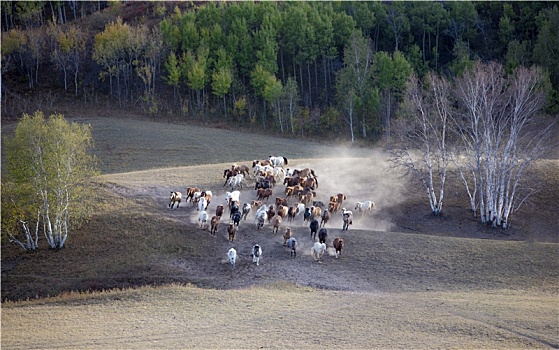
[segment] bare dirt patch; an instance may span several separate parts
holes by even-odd
[[[522,288],[553,289],[546,277],[549,273],[556,278],[554,257],[556,246],[541,243],[554,236],[549,232],[539,232],[542,238],[534,242],[521,239],[522,228],[504,233],[482,227],[474,218],[470,220],[456,208],[448,209],[452,216],[464,215],[465,219],[457,222],[450,217],[435,218],[426,213],[425,204],[418,195],[410,195],[409,186],[405,180],[397,181],[386,174],[386,167],[380,153],[371,152],[371,158],[297,159],[292,163],[299,168],[312,167],[319,176],[318,200],[326,201],[331,194],[344,193],[348,198],[344,205],[353,211],[356,201],[374,200],[377,207],[371,214],[356,217],[349,231],[342,231],[342,220],[338,213],[328,224],[328,252],[320,262],[315,262],[309,253],[313,242],[308,223],[300,216],[293,222],[282,222],[282,228],[290,227],[299,243],[298,258],[291,258],[280,234],[273,234],[270,223],[258,230],[254,223],[254,212],[240,224],[235,243],[228,242],[226,230],[229,218],[225,216],[215,237],[198,227],[198,211],[190,204],[183,203],[179,209],[169,210],[166,206],[166,194],[175,188],[169,184],[180,182],[190,185],[194,179],[205,178],[204,183],[196,185],[213,191],[214,197],[207,210],[212,216],[218,204],[225,204],[225,191],[230,190],[222,186],[220,169],[227,167],[229,163],[126,174],[109,175],[103,178],[114,184],[119,194],[153,203],[158,214],[176,222],[191,237],[185,243],[198,246],[194,256],[184,255],[162,260],[163,268],[185,277],[187,281],[203,287],[223,289],[238,288],[284,281],[324,289],[378,292],[393,291],[495,289],[507,287],[510,281]],[[335,259],[331,242],[336,237],[344,238],[346,246],[341,259]],[[250,256],[253,244],[260,244],[264,251],[260,266],[255,267]],[[236,270],[232,271],[225,254],[230,247],[234,247],[240,255]],[[241,189],[241,203],[256,199],[256,193],[251,185]],[[274,190],[282,194],[285,186],[276,186]],[[150,179],[150,186],[146,186],[141,179]],[[509,260],[511,255],[519,259],[513,263]],[[531,271],[526,277],[526,268]]]

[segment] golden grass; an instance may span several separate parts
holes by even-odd
[[[237,290],[210,290],[178,285],[99,293],[94,296],[74,295],[32,302],[3,304],[2,313],[2,346],[10,349],[37,348],[273,348],[315,349],[327,347],[342,349],[431,348],[480,349],[544,348],[558,346],[556,311],[557,301],[554,295],[507,290],[480,292],[355,293],[318,290],[283,284]]]

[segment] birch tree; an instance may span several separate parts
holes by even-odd
[[[211,85],[212,85],[213,94],[219,97],[222,97],[223,101],[223,105],[225,117],[227,120],[227,111],[226,100],[225,95],[229,92],[233,79],[231,68],[226,66],[221,66],[218,70],[213,72],[212,77],[212,81]]]
[[[362,106],[366,104],[367,96],[367,92],[371,90],[371,71],[373,55],[371,39],[364,39],[360,31],[355,31],[350,38],[347,48],[344,51],[344,63],[349,70],[350,68],[353,72],[352,76],[354,80],[355,91],[358,96]],[[367,115],[365,108],[359,108],[361,126],[361,130],[363,138],[367,138],[367,129],[369,124],[366,119]]]
[[[35,229],[30,229],[29,224],[26,219],[30,213],[25,201],[21,201],[21,196],[16,196],[16,186],[12,183],[3,182],[2,186],[1,199],[2,221],[1,225],[2,239],[17,244],[25,251],[34,251],[38,249],[38,239],[39,221],[37,220],[35,225]],[[37,218],[40,212],[37,212]]]
[[[144,85],[143,100],[147,106],[147,110],[153,113],[157,112],[157,105],[155,97],[155,86],[158,67],[159,67],[162,55],[163,44],[160,29],[156,27],[150,29],[145,26],[135,28],[135,36],[139,42],[140,52],[137,59],[133,60],[132,64],[134,65],[137,76],[140,78]]]
[[[391,137],[391,130],[390,130],[392,115],[395,113],[392,107],[401,101],[401,96],[405,88],[406,83],[413,73],[413,69],[401,52],[396,52],[391,56],[385,52],[381,51],[374,54],[372,72],[374,84],[379,88],[382,95],[383,102],[386,107],[385,111],[380,113],[384,114],[383,122],[384,132],[388,139]]]
[[[202,110],[202,93],[208,78],[208,64],[209,50],[205,45],[201,45],[195,54],[190,51],[185,55],[183,57],[183,71],[186,78],[187,84],[192,90],[196,92],[197,108],[198,112]]]
[[[297,83],[294,77],[290,76],[287,81],[283,89],[283,99],[286,105],[286,109],[288,110],[289,118],[289,125],[291,129],[292,134],[296,133],[295,132],[295,120],[297,115],[299,111],[299,105],[300,99],[298,90]]]
[[[18,203],[19,209],[9,211],[7,215],[17,215],[10,219],[22,224],[27,236],[33,237],[28,228],[35,226],[35,233],[42,231],[51,249],[62,249],[67,241],[71,226],[87,216],[87,199],[92,197],[90,192],[89,179],[98,173],[95,169],[95,158],[87,152],[92,146],[91,127],[67,122],[62,115],[51,115],[46,121],[42,112],[38,111],[32,116],[25,114],[16,128],[15,135],[6,141],[7,168],[8,168],[7,182],[14,185],[14,203]],[[2,221],[3,227],[6,222],[3,214]],[[29,224],[34,220],[35,224]]]
[[[359,30],[355,30],[352,34],[344,51],[344,65],[338,74],[336,87],[338,96],[338,100],[341,105],[341,109],[346,111],[344,118],[350,129],[351,139],[353,144],[355,137],[355,129],[361,115],[361,128],[362,136],[366,139],[369,124],[366,119],[367,115],[363,106],[367,104],[368,93],[371,89],[371,81],[372,63],[373,55],[370,41],[364,38]]]
[[[171,52],[166,61],[165,59],[164,66],[167,71],[167,75],[162,77],[168,85],[173,86],[173,104],[176,106],[177,95],[178,93],[181,80],[181,75],[180,64],[174,52]]]
[[[277,79],[273,73],[267,71],[261,64],[257,64],[251,75],[251,84],[256,95],[262,97],[263,104],[262,117],[263,127],[266,128],[266,119],[267,103],[275,103],[281,94],[282,88],[281,82]]]
[[[349,127],[351,142],[354,143],[355,139],[355,112],[359,97],[357,96],[353,82],[355,78],[353,70],[345,67],[338,72],[336,85],[337,95],[337,99],[340,106],[340,110],[343,111],[343,119]]]
[[[397,119],[392,122],[393,137],[390,152],[390,160],[394,167],[404,170],[404,175],[411,175],[420,182],[427,195],[431,211],[436,215],[441,215],[443,211],[444,190],[447,176],[447,169],[449,164],[448,145],[448,126],[451,115],[450,84],[443,78],[432,73],[427,76],[427,81],[424,88],[416,75],[412,76],[407,84],[407,93],[404,100],[404,109],[405,117]]]
[[[68,87],[67,79],[68,73],[72,73],[74,82],[74,95],[78,96],[79,79],[79,75],[86,56],[86,33],[80,28],[73,25],[69,26],[67,30],[63,30],[61,26],[51,25],[49,28],[49,35],[53,44],[51,58],[57,68],[63,73],[64,81],[64,90],[67,91]]]
[[[461,139],[466,160],[463,165],[466,169],[464,180],[477,185],[476,198],[472,198],[474,214],[479,207],[481,222],[496,227],[508,228],[510,224],[510,217],[534,191],[522,187],[522,181],[527,169],[549,149],[548,140],[554,123],[542,124],[538,112],[545,106],[547,93],[549,88],[548,81],[541,69],[520,67],[510,77],[505,77],[502,66],[496,63],[484,64],[478,62],[458,79],[455,93],[462,113],[454,119]]]
[[[116,78],[117,90],[117,94],[121,107],[123,102],[121,94],[120,81],[121,72],[127,44],[132,41],[132,30],[130,26],[122,21],[122,18],[118,17],[117,20],[106,25],[104,31],[96,34],[94,40],[94,45],[92,55],[93,60],[103,68],[99,75],[99,80],[104,80],[107,76],[109,77],[110,95],[114,96],[113,78]]]

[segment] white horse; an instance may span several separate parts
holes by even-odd
[[[256,164],[253,169],[253,173],[255,177],[268,172],[273,172],[274,167],[273,166],[267,165]]]
[[[240,203],[240,191],[234,191],[230,192],[226,192],[225,202],[226,201],[229,205],[231,202],[235,202],[235,201]]]
[[[302,203],[297,203],[297,206],[295,218],[299,218],[301,216],[305,214],[306,208],[304,204]]]
[[[351,211],[347,210],[344,208],[342,208],[343,227],[342,230],[348,230],[350,224],[351,226],[352,224],[353,214]]]
[[[236,250],[234,248],[230,248],[227,254],[229,260],[232,266],[232,271],[233,269],[234,271],[236,262],[237,254]]]
[[[195,191],[191,198],[192,205],[194,206],[195,203],[198,203],[202,195],[202,191]]]
[[[284,169],[280,167],[274,167],[272,171],[272,174],[273,172],[275,178],[281,182],[283,182],[286,176],[286,173]]]
[[[267,211],[267,205],[262,205],[257,211],[255,217],[255,219],[254,223],[256,224],[258,229],[259,229],[263,226],[265,222],[268,218]]]
[[[292,258],[296,257],[297,240],[293,237],[292,237],[287,240],[287,245],[290,249],[290,254]]]
[[[326,250],[326,244],[324,243],[315,242],[312,248],[312,252],[311,252],[315,260],[316,261],[320,260],[322,256]]]
[[[355,211],[356,209],[360,215],[364,214],[365,212],[369,212],[376,207],[374,202],[369,200],[370,201],[361,202],[357,202],[355,207]]]
[[[203,211],[207,209],[208,203],[205,197],[200,197],[198,204],[197,211]]]
[[[202,210],[203,211],[200,211],[198,219],[200,228],[204,229],[205,231],[207,223],[208,219],[208,215],[206,211]]]
[[[242,174],[237,174],[237,175],[230,177],[228,181],[228,185],[231,186],[232,190],[233,192],[237,186],[241,188],[242,188],[242,183],[244,179],[244,175]]]
[[[253,168],[253,176],[257,177],[258,175],[259,177],[260,173],[264,171],[264,166],[259,164],[256,164]]]
[[[288,161],[286,157],[280,156],[278,157],[270,155],[269,158],[271,164],[275,167],[277,166],[282,167],[285,165],[288,165]]]

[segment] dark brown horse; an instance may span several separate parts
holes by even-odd
[[[211,235],[216,235],[217,232],[220,219],[220,216],[214,215],[211,219],[210,225],[211,227],[210,231]]]
[[[327,234],[327,230],[325,228],[321,228],[318,233],[319,243],[325,243],[326,245],[326,240],[328,235]]]
[[[331,215],[329,211],[328,210],[324,210],[321,217],[321,222],[320,226],[323,227],[324,227],[326,223],[330,220]]]
[[[333,246],[335,251],[336,257],[337,259],[339,255],[340,255],[344,245],[344,242],[342,238],[336,237],[333,242]]]

